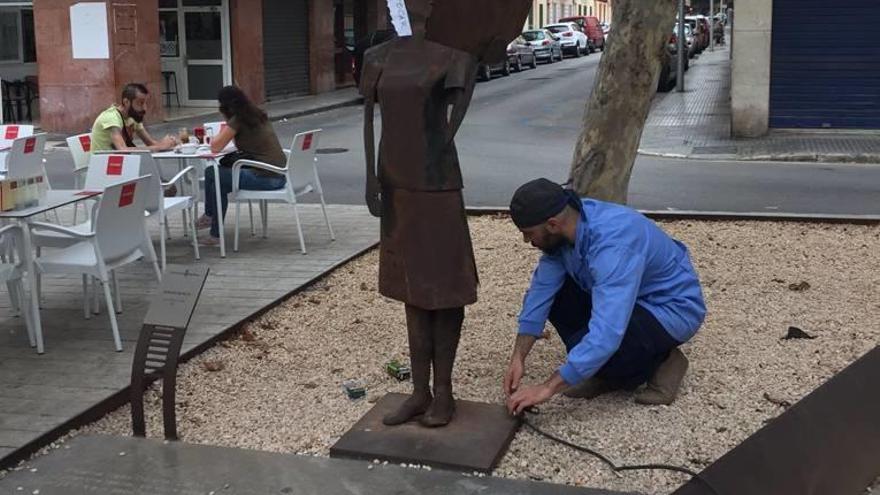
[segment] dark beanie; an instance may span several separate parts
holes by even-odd
[[[519,187],[515,192],[511,200],[510,207],[511,218],[518,228],[527,228],[542,224],[552,217],[556,216],[568,205],[580,211],[581,207],[580,200],[574,191],[564,189],[561,185],[544,178],[540,178],[529,182]]]

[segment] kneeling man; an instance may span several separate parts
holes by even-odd
[[[514,415],[561,392],[570,397],[591,398],[616,389],[634,390],[647,381],[647,386],[635,394],[635,401],[644,404],[669,404],[674,400],[689,362],[678,347],[696,334],[706,314],[700,283],[684,244],[670,237],[648,218],[625,206],[580,197],[547,179],[537,179],[522,186],[515,192],[510,207],[511,217],[526,241],[544,252],[533,275],[519,318],[518,336],[504,381],[508,410]],[[541,385],[520,387],[527,355],[549,319],[567,348],[567,361]]]

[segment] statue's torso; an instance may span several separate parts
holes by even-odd
[[[365,69],[380,71],[376,84],[376,95],[381,108],[382,132],[379,153],[379,178],[383,186],[414,190],[453,190],[462,188],[462,179],[454,142],[449,137],[448,108],[451,89],[461,86],[462,74],[467,73],[474,60],[469,54],[431,42],[410,38],[398,38],[381,47],[385,52],[379,67]]]

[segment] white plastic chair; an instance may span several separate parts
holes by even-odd
[[[8,125],[0,125],[0,140],[9,140],[9,141],[17,139],[21,137],[26,137],[33,136],[34,132],[34,126],[32,125],[6,124]]]
[[[136,154],[95,154],[90,157],[83,188],[88,191],[103,191],[109,186],[122,181],[129,181],[141,176],[141,157]],[[32,235],[32,242],[36,249],[39,257],[41,248],[64,248],[78,241],[69,236],[50,231],[35,231]],[[86,233],[92,231],[90,208],[86,206],[86,221],[74,225],[69,229],[82,233]],[[98,203],[91,201],[85,202],[94,206]]]
[[[271,202],[292,204],[302,253],[307,254],[297,207],[297,197],[315,191],[319,196],[325,220],[331,239],[336,240],[326,210],[326,206],[317,168],[317,159],[315,154],[318,144],[321,130],[319,129],[298,134],[294,137],[291,149],[284,151],[288,158],[286,167],[282,168],[252,160],[237,160],[233,166],[232,175],[232,191],[229,196],[229,202],[236,202],[234,250],[238,251],[240,211],[240,201],[260,200],[263,234],[266,238],[268,220],[267,203]],[[244,165],[284,176],[288,179],[283,189],[266,191],[245,190],[239,188],[240,172]]]
[[[11,125],[0,125],[0,149],[1,149],[11,146],[14,140],[24,137],[28,137],[33,136],[34,130],[34,125],[21,125],[13,124]],[[5,170],[8,151],[0,151],[0,171]]]
[[[66,141],[72,157],[74,166],[74,173],[88,168],[89,162],[91,155],[91,135],[88,133],[68,137]]]
[[[184,194],[197,186],[194,167],[186,167],[167,182],[162,182],[158,165],[149,152],[143,151],[132,152],[130,154],[140,156],[140,175],[149,176],[149,190],[146,202],[145,213],[147,217],[158,221],[160,233],[160,255],[162,272],[166,267],[166,241],[168,230],[168,213],[183,212],[185,236],[188,223],[192,239],[195,259],[200,259],[196,226],[195,221],[197,215],[195,198],[191,195],[187,196],[182,195],[171,197],[164,197],[164,189],[174,184],[178,186],[178,191]]]
[[[5,174],[6,179],[25,179],[45,175],[45,171],[43,165],[43,157],[47,136],[44,132],[33,136],[27,136],[14,139],[10,150],[6,155],[5,162],[0,162],[0,174]]]
[[[20,251],[23,245],[21,238],[21,229],[16,225],[0,226],[0,282],[4,282],[8,288],[13,314],[17,315],[23,313],[31,347],[35,347],[36,343],[31,312],[30,299],[23,286],[22,282],[24,271],[20,261],[25,258]]]
[[[91,155],[91,135],[87,133],[68,137],[66,141],[73,160],[74,189],[79,189],[83,188],[85,173],[88,168]],[[74,225],[77,221],[78,204],[74,208],[74,215],[73,219]]]
[[[142,176],[133,180],[121,182],[107,187],[99,201],[91,231],[85,233],[58,225],[36,222],[28,226],[35,231],[53,231],[68,236],[77,241],[69,247],[35,259],[35,271],[41,275],[54,274],[83,274],[84,311],[88,316],[89,304],[87,281],[90,275],[102,283],[116,350],[121,352],[122,348],[116,317],[116,309],[121,309],[121,296],[114,271],[143,258],[152,264],[157,278],[161,282],[161,273],[155,252],[149,238],[144,212],[149,191],[149,177]],[[111,278],[116,297],[115,309],[110,285]]]

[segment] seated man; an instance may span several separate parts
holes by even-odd
[[[97,151],[147,149],[151,151],[164,151],[172,148],[177,144],[176,139],[168,135],[159,141],[154,140],[146,130],[143,123],[146,112],[146,100],[149,93],[144,85],[137,83],[129,83],[124,88],[121,95],[121,103],[113,105],[98,116],[94,123],[91,133],[91,151]],[[138,148],[133,141],[135,136],[139,137],[147,148]]]
[[[516,415],[528,407],[545,401],[560,391],[569,397],[591,398],[616,389],[633,390],[647,381],[647,387],[636,394],[636,402],[647,404],[670,404],[674,399],[688,365],[687,359],[677,347],[692,338],[702,323],[706,310],[698,277],[690,261],[686,247],[669,236],[643,215],[624,206],[580,197],[547,179],[539,179],[521,186],[513,196],[510,209],[512,219],[523,234],[524,241],[544,251],[524,299],[515,346],[504,381],[508,410]],[[558,332],[568,351],[567,362],[540,386],[520,387],[526,358],[548,319]]]

